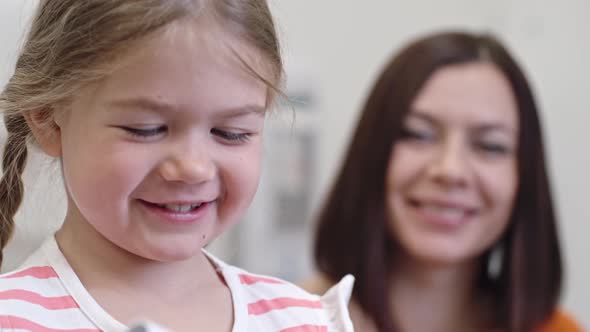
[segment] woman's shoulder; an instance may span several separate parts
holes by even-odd
[[[580,325],[580,324],[575,321],[573,317],[566,312],[558,309],[555,312],[546,323],[543,324],[539,332],[582,332],[584,331]]]

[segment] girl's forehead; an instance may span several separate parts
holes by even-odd
[[[153,36],[153,44],[149,47],[151,52],[158,52],[164,49],[172,49],[182,52],[212,55],[208,60],[212,60],[221,65],[241,69],[250,74],[252,70],[264,77],[273,77],[270,64],[266,56],[251,43],[244,38],[222,26],[222,23],[210,18],[210,14],[197,17],[187,17],[175,21],[167,25]],[[204,58],[195,58],[194,61],[204,61]]]
[[[174,28],[173,34],[165,30],[152,36],[128,54],[124,62],[104,80],[97,85],[93,101],[100,103],[106,100],[148,99],[163,104],[170,105],[175,109],[188,109],[211,110],[240,108],[244,105],[266,106],[267,87],[246,69],[223,44],[203,30],[192,31],[189,35],[181,33],[186,27]],[[235,51],[244,50],[243,55],[251,51],[238,44],[234,44]]]

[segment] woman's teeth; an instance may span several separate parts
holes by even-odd
[[[467,213],[464,209],[434,205],[423,205],[422,208],[424,212],[431,214],[435,214],[446,219],[459,219],[464,218]]]

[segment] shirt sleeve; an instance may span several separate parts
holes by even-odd
[[[351,297],[354,283],[354,277],[351,275],[347,275],[332,287],[320,298],[326,313],[328,316],[329,328],[329,332],[353,332],[354,330],[348,307],[349,302]]]

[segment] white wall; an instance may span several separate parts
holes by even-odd
[[[590,102],[585,92],[590,87],[589,76],[590,42],[587,37],[590,32],[590,2],[583,0],[550,1],[546,0],[445,0],[354,1],[348,0],[270,0],[283,36],[288,62],[313,74],[304,78],[314,85],[320,98],[316,118],[323,129],[319,148],[318,183],[314,196],[316,204],[332,178],[365,95],[376,73],[390,54],[410,38],[433,29],[454,27],[494,31],[505,40],[522,61],[532,80],[541,105],[559,214],[562,218],[561,231],[568,270],[564,306],[590,328],[590,288],[586,284],[590,277],[590,263],[584,258],[590,247],[585,235],[590,233],[590,205],[585,202],[586,188],[590,186],[590,154],[583,150],[590,141],[590,131],[586,130],[590,117]],[[13,266],[33,248],[44,235],[54,229],[63,214],[63,195],[59,189],[58,172],[53,172],[53,178],[37,177],[36,171],[50,166],[36,156],[26,175],[28,194],[24,206],[18,217],[19,222],[15,240],[8,249],[6,266]],[[22,35],[22,26],[30,12],[32,0],[1,0],[0,8],[0,86],[7,79],[18,42]],[[25,235],[33,234],[32,241],[24,242]]]

